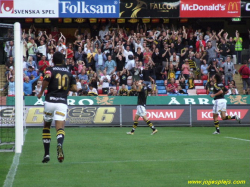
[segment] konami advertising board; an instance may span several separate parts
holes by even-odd
[[[186,17],[184,18],[193,17],[240,17],[241,15],[241,2],[236,0],[211,0],[207,1],[201,0],[181,0],[180,7],[180,17]]]

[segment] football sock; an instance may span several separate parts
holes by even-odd
[[[214,125],[216,129],[217,132],[220,132],[219,127],[219,121],[217,120],[218,121],[214,121]]]
[[[64,129],[61,128],[57,130],[57,139],[58,145],[62,146],[63,144],[65,133]]]
[[[138,121],[134,121],[134,123],[133,127],[131,131],[133,133],[137,127],[138,123]]]
[[[236,119],[235,116],[226,116],[226,119],[224,120]]]
[[[49,155],[50,144],[51,140],[50,128],[43,128],[43,130],[42,137],[44,146],[45,156],[48,155]]]
[[[155,129],[154,125],[152,124],[150,120],[147,120],[146,122],[149,127],[154,131]]]

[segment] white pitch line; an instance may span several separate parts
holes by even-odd
[[[21,154],[19,153],[15,153],[12,164],[6,177],[3,187],[12,187],[16,173],[19,163],[19,159]],[[28,129],[27,128],[24,132],[24,139],[25,141],[25,137],[27,133]]]
[[[233,137],[224,137],[226,138],[233,139],[237,140],[246,141],[250,142],[250,140],[246,139],[237,138]]]

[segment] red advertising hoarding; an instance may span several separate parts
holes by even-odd
[[[241,4],[239,0],[212,0],[208,1],[200,0],[181,0],[180,9],[180,17],[186,17],[184,18],[193,17],[240,17],[241,15]]]
[[[213,116],[212,109],[198,109],[197,112],[197,118],[198,122],[200,120],[206,121],[211,120],[213,120]],[[237,115],[242,119],[243,119],[249,110],[247,109],[228,109],[227,112],[228,115],[233,116]],[[221,120],[220,116],[219,115],[219,120]]]

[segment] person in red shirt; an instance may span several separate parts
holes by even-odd
[[[38,64],[39,69],[39,73],[42,73],[44,76],[44,70],[48,67],[50,66],[48,61],[46,61],[46,57],[44,54]]]
[[[240,67],[239,72],[241,74],[243,83],[243,92],[244,96],[246,93],[246,89],[248,92],[249,95],[250,93],[250,70],[248,66],[247,67],[247,62],[248,61],[244,60],[243,65]]]
[[[175,78],[171,78],[171,80],[169,84],[167,85],[167,89],[166,87],[168,93],[174,94],[178,92],[178,86],[175,82]]]
[[[196,43],[196,51],[199,52],[203,52],[205,50],[206,44],[205,40],[203,39],[203,35],[199,35],[199,39]]]
[[[73,46],[71,42],[70,44],[69,42],[68,47],[66,51],[66,54],[67,58],[71,59],[72,57],[73,59],[74,55]]]

